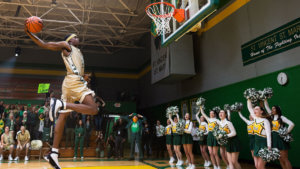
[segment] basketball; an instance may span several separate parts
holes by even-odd
[[[32,16],[32,17],[27,18],[27,22],[26,25],[28,30],[33,33],[37,33],[41,31],[43,27],[43,23],[42,19],[36,16]]]

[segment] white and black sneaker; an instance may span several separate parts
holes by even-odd
[[[58,157],[59,153],[57,152],[55,152],[51,150],[51,152],[43,158],[48,162],[49,162],[50,165],[55,169],[61,169],[61,168],[58,162]]]
[[[57,114],[59,110],[61,110],[65,109],[65,105],[66,106],[61,100],[55,98],[51,98],[50,102],[50,106],[49,117],[52,122],[55,120],[58,115]]]

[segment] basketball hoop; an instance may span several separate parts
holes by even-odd
[[[158,35],[170,33],[171,31],[169,23],[174,14],[175,8],[175,6],[169,3],[165,2],[155,2],[157,3],[153,3],[147,6],[145,10],[148,15],[154,22],[157,27],[156,26],[156,31]]]

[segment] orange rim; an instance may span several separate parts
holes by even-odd
[[[147,14],[152,16],[155,17],[163,18],[172,17],[174,15],[175,7],[173,4],[166,2],[157,2],[155,3],[149,4],[145,9],[145,10]],[[154,5],[158,5],[159,4],[164,4],[173,8],[174,9],[172,13],[173,13],[172,16],[169,15],[170,13],[162,15],[156,15],[149,12],[148,13],[148,8]]]

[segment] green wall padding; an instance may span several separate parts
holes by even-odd
[[[256,78],[250,79],[212,90],[202,93],[163,104],[153,107],[142,110],[148,118],[155,119],[161,119],[164,124],[166,123],[165,110],[168,106],[172,105],[173,106],[177,105],[179,108],[181,105],[181,101],[188,100],[188,104],[190,99],[197,98],[201,96],[206,99],[206,113],[208,113],[208,109],[217,106],[223,107],[224,104],[232,104],[235,102],[241,102],[244,104],[244,108],[242,112],[244,116],[248,117],[249,113],[246,106],[246,100],[243,95],[243,93],[247,88],[251,88],[262,89],[266,87],[273,87],[274,95],[269,101],[270,106],[275,105],[279,105],[283,111],[283,115],[290,119],[295,123],[295,127],[292,133],[294,137],[295,141],[291,143],[291,148],[289,151],[289,158],[291,162],[294,167],[300,167],[300,161],[297,157],[300,149],[300,125],[297,125],[297,122],[300,121],[299,105],[300,103],[300,66],[296,66],[264,75]],[[240,145],[242,148],[240,155],[240,159],[252,160],[248,144],[246,125],[239,117],[237,113],[232,113],[232,121],[237,131],[238,136],[241,141]],[[283,72],[287,73],[289,80],[288,84],[284,86],[279,85],[277,82],[277,76],[279,72]]]

